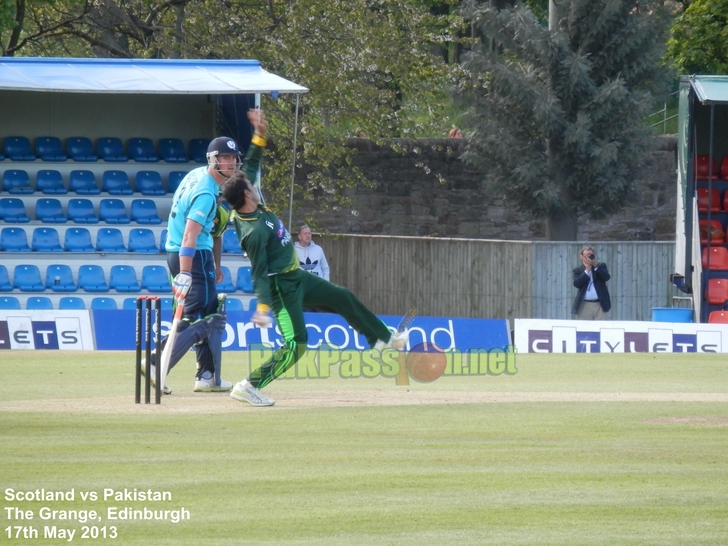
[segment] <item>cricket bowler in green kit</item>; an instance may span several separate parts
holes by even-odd
[[[253,281],[258,302],[252,321],[260,327],[272,325],[270,314],[272,310],[282,334],[284,345],[274,353],[272,358],[234,387],[231,397],[255,406],[271,406],[275,400],[262,396],[259,391],[295,364],[305,352],[307,344],[307,332],[303,312],[303,306],[341,315],[348,323],[366,338],[371,348],[381,350],[391,345],[394,336],[399,341],[406,340],[407,332],[392,334],[386,325],[369,310],[348,290],[301,269],[291,236],[279,218],[267,208],[261,205],[258,191],[253,187],[243,173],[237,173],[222,186],[222,195],[232,208],[235,227],[240,245],[251,261]]]

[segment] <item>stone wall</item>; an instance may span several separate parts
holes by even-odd
[[[301,216],[316,218],[316,230],[330,233],[471,238],[505,240],[545,240],[544,222],[525,219],[521,213],[506,206],[503,200],[488,194],[481,182],[483,174],[457,158],[465,144],[464,140],[444,139],[396,140],[395,144],[407,150],[403,155],[386,146],[381,147],[366,139],[350,139],[348,145],[355,148],[354,164],[360,168],[371,183],[371,187],[362,186],[348,192],[353,204],[350,208],[323,211],[315,202],[304,204]],[[580,240],[621,241],[673,240],[675,236],[676,172],[675,137],[659,137],[659,147],[649,157],[637,186],[634,205],[612,217],[597,221],[581,218],[578,236]]]

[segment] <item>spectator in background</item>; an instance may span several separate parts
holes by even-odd
[[[580,255],[582,265],[573,269],[573,286],[579,290],[572,306],[572,312],[578,320],[608,320],[611,307],[610,297],[606,282],[611,278],[606,264],[597,262],[593,247],[587,246],[582,249]]]
[[[309,272],[328,281],[330,280],[329,271],[329,267],[322,248],[312,241],[310,228],[305,224],[298,229],[297,241],[294,246],[298,257],[301,269]]]
[[[454,127],[449,131],[448,136],[450,138],[462,138],[462,134],[460,129],[456,127]]]

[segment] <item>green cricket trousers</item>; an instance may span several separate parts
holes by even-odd
[[[284,343],[262,367],[253,371],[247,379],[255,388],[262,389],[274,379],[283,374],[300,359],[305,352],[308,338],[303,312],[303,307],[313,308],[325,312],[339,314],[356,330],[366,338],[371,348],[378,340],[389,341],[392,334],[386,325],[368,309],[348,290],[301,269],[297,269],[288,273],[277,274],[270,277],[272,303],[271,307],[281,332]]]

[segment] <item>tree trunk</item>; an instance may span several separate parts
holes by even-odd
[[[546,238],[550,241],[576,241],[578,233],[578,220],[575,214],[570,212],[562,212],[561,214],[548,217],[545,222],[546,226]]]
[[[553,31],[557,30],[559,26],[559,22],[561,18],[561,9],[563,5],[563,0],[549,0],[549,30]]]

